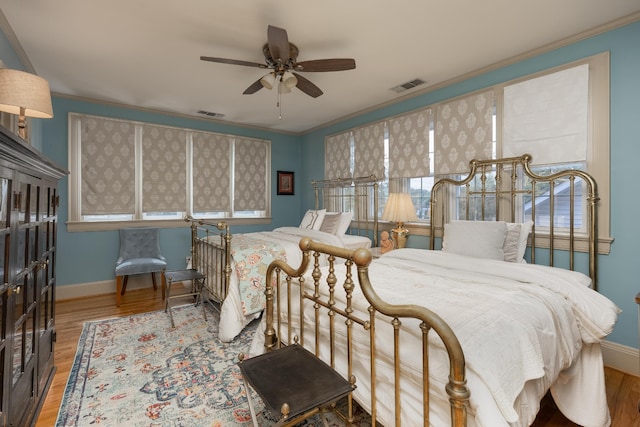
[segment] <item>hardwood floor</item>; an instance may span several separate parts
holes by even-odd
[[[85,321],[124,316],[142,312],[164,309],[160,290],[154,292],[153,287],[136,290],[130,290],[123,296],[120,307],[115,306],[115,298],[114,294],[58,302],[56,308],[56,318],[57,340],[55,350],[55,362],[57,370],[37,422],[36,427],[47,427],[55,425],[58,410],[64,391],[69,373],[75,356],[77,344]],[[612,420],[612,427],[640,427],[640,416],[637,403],[640,402],[640,378],[605,367],[607,394]],[[565,418],[555,406],[552,399],[547,396],[543,401],[541,409],[533,427],[570,427],[576,425]]]
[[[77,346],[85,321],[95,320],[132,315],[138,313],[164,309],[164,302],[162,298],[160,289],[154,291],[152,287],[135,290],[128,290],[122,298],[121,307],[116,307],[114,294],[63,301],[56,303],[56,328],[57,338],[54,357],[57,370],[40,413],[36,426],[41,427],[54,426],[68,377],[75,357]]]

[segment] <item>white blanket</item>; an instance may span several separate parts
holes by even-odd
[[[593,350],[590,343],[598,343],[613,329],[619,309],[608,299],[589,288],[589,278],[580,273],[550,267],[473,258],[436,251],[405,249],[390,252],[369,266],[369,277],[380,298],[391,304],[421,304],[440,315],[452,328],[460,341],[466,357],[468,382],[471,392],[471,425],[493,426],[502,425],[521,426],[533,422],[539,399],[573,363],[601,366],[600,349]],[[579,390],[575,387],[558,388],[558,394],[563,394],[561,401],[571,401],[576,392],[585,393],[592,401],[583,404],[580,412],[565,413],[569,418],[592,419],[596,426],[608,425],[609,417],[603,385],[597,390]],[[401,351],[407,384],[415,383],[421,372],[421,358],[407,356],[416,352],[416,343],[402,343]],[[431,366],[441,368],[432,381],[443,389],[448,371],[446,359],[441,354]],[[599,385],[602,372],[579,369],[580,374],[572,373],[572,378],[583,375],[577,382]],[[366,313],[368,305],[357,286],[353,300],[358,312]],[[367,405],[366,386],[360,373],[357,397]],[[415,421],[415,414],[403,406],[407,419]],[[379,360],[392,361],[392,354],[383,353]],[[582,358],[582,350],[587,344],[590,351]],[[392,351],[389,345],[381,345],[377,349]],[[342,268],[336,268],[336,276],[342,279]],[[439,339],[431,339],[437,347],[443,347]],[[391,339],[377,338],[381,342],[391,343]],[[263,339],[258,332],[257,341]],[[305,334],[305,341],[312,339]]]
[[[511,263],[452,255],[437,251],[409,250],[391,252],[370,268],[371,279],[381,299],[394,304],[407,304],[419,301],[438,314],[452,327],[468,357],[468,367],[478,373],[491,391],[501,411],[509,423],[517,420],[514,402],[528,380],[542,377],[547,369],[555,370],[559,367],[549,367],[546,362],[554,359],[544,354],[559,353],[560,370],[567,368],[576,359],[583,343],[598,343],[612,330],[619,310],[608,299],[587,287],[589,278],[580,273],[536,265]],[[379,285],[392,283],[393,277],[403,277],[400,283],[393,287]],[[398,286],[403,287],[403,291],[398,293]]]
[[[298,267],[302,260],[302,253],[299,247],[300,240],[304,237],[309,237],[318,242],[340,247],[345,247],[342,239],[336,235],[320,231],[296,227],[281,227],[270,231],[247,233],[245,235],[283,247],[288,265]],[[243,312],[238,284],[238,278],[235,273],[234,265],[236,260],[232,260],[232,271],[228,288],[228,294],[222,304],[219,328],[219,337],[223,342],[228,342],[234,339],[248,323],[258,317],[261,313],[245,316]],[[233,247],[233,236],[231,243]]]

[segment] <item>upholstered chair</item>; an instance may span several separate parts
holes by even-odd
[[[115,270],[116,280],[116,302],[119,307],[121,300],[121,295],[125,294],[127,284],[128,276],[138,274],[151,274],[154,288],[157,290],[156,278],[154,273],[162,271],[166,269],[166,258],[161,254],[159,240],[159,230],[155,228],[141,227],[143,228],[124,228],[120,229],[120,244],[119,257],[116,262]],[[163,286],[163,300],[165,291]]]

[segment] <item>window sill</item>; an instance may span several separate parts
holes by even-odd
[[[410,235],[430,237],[430,225],[427,223],[404,223],[405,227],[409,230]],[[598,240],[598,254],[609,255],[614,238],[607,236],[600,236]],[[543,233],[536,233],[536,248],[549,248],[549,238]],[[559,250],[569,250],[569,241],[568,237],[558,236],[555,240],[555,248]],[[587,239],[579,236],[576,239],[576,250],[582,252],[588,252],[588,247],[589,243]],[[381,226],[380,231],[386,229],[385,224],[392,228],[395,226],[393,223],[380,221]],[[441,230],[436,230],[436,236],[441,238]]]
[[[122,221],[83,222],[66,221],[67,232],[111,231],[127,227],[145,227],[172,228],[189,227],[190,223],[179,219],[174,219],[170,220],[144,220]],[[231,226],[238,225],[270,224],[272,220],[270,216],[265,218],[216,218],[208,221],[213,221],[217,222],[222,221],[227,223]]]

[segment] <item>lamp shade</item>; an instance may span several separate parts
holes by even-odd
[[[291,92],[291,88],[287,86],[284,82],[279,82],[279,90],[281,94],[287,94]]]
[[[261,78],[260,81],[263,87],[270,90],[273,88],[276,82],[276,78],[274,73],[269,73]]]
[[[284,72],[281,78],[281,82],[289,89],[290,89],[296,86],[298,81],[297,80],[296,76],[291,72],[289,71],[285,71],[287,72]]]
[[[49,118],[53,117],[53,112],[50,91],[48,82],[44,79],[36,75],[18,70],[4,68],[0,68],[0,111],[6,112],[27,117],[44,118]]]
[[[415,208],[410,196],[408,193],[390,193],[381,218],[386,221],[396,222],[400,223],[414,221],[418,221]]]

